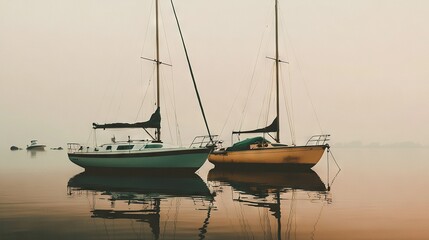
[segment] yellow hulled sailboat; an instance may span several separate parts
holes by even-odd
[[[276,112],[276,116],[271,125],[266,127],[247,131],[233,131],[232,134],[248,134],[261,133],[271,136],[271,133],[276,133],[273,143],[262,137],[258,137],[250,138],[240,141],[225,149],[221,148],[211,153],[208,158],[209,161],[217,166],[224,165],[252,165],[296,168],[310,168],[317,164],[328,147],[328,143],[330,135],[326,134],[320,135],[315,135],[310,138],[305,145],[300,146],[292,145],[288,145],[280,143],[280,123],[279,119],[280,115],[279,92],[279,63],[285,62],[279,59],[278,28],[278,0],[275,0],[275,58],[271,58],[275,60]]]

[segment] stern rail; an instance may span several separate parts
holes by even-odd
[[[323,145],[327,144],[327,143],[330,139],[330,134],[324,134],[320,135],[314,135],[311,137],[309,139],[306,144],[306,146],[310,146]]]
[[[81,144],[77,143],[67,143],[67,149],[68,153],[74,153],[82,150],[82,148],[83,148]]]
[[[189,147],[192,148],[199,148],[216,145],[217,142],[218,144],[218,135],[211,135],[211,139],[209,135],[205,135],[203,136],[196,136],[192,142]]]

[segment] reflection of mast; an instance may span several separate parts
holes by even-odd
[[[292,193],[291,204],[291,210],[283,233],[285,238],[288,239],[295,237],[290,233],[293,228],[292,223],[295,221],[291,219],[296,217],[294,212],[296,198],[295,193],[306,193],[310,200],[318,200],[330,202],[329,193],[317,173],[312,170],[298,171],[287,171],[272,169],[266,169],[262,172],[260,168],[248,168],[244,169],[236,168],[215,168],[210,170],[208,177],[208,181],[213,181],[218,182],[220,187],[224,186],[228,186],[232,188],[233,196],[233,201],[238,202],[247,206],[267,209],[275,218],[277,225],[277,240],[282,239],[281,202],[282,198],[282,194]],[[234,192],[239,194],[239,196],[234,196]],[[274,236],[270,235],[270,238],[275,238]],[[283,199],[288,199],[285,195]],[[244,193],[244,197],[240,196]],[[271,222],[267,219],[267,223]],[[302,200],[307,200],[307,197]],[[273,199],[270,201],[266,200]]]
[[[207,199],[210,203],[204,210],[208,211],[202,227],[198,229],[199,231],[198,235],[200,239],[204,239],[206,234],[213,205],[213,197],[205,182],[196,174],[174,172],[165,177],[155,173],[134,174],[110,173],[83,172],[70,179],[67,185],[67,191],[69,195],[79,195],[84,191],[91,192],[93,197],[92,201],[91,218],[112,219],[132,219],[138,222],[149,224],[153,239],[160,239],[161,207],[161,200],[166,201],[173,199],[193,199],[195,204],[195,199],[201,199],[204,206]],[[103,196],[99,198],[105,203],[107,199],[110,203],[110,208],[96,209],[95,204],[97,195]],[[124,203],[129,206],[124,208]],[[111,197],[106,199],[106,195]]]
[[[209,220],[211,215],[211,211],[213,203],[213,199],[212,201],[211,199],[210,204],[208,207],[207,216],[204,221],[203,223],[204,223],[202,227],[198,229],[200,230],[200,231],[199,236],[198,234],[200,240],[204,239],[205,237],[206,232],[207,234],[208,223],[209,225]]]
[[[278,240],[282,239],[281,238],[281,215],[280,198],[280,191],[277,189],[276,193],[277,205],[276,204],[277,208],[276,211],[274,215],[277,219],[277,224],[278,230],[277,232],[278,236]]]
[[[160,198],[154,198],[153,209],[133,210],[121,210],[99,209],[93,209],[91,218],[114,219],[134,219],[139,222],[148,223],[155,238],[155,239],[159,239],[160,231]],[[114,201],[116,200],[111,200]]]

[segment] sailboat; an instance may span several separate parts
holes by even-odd
[[[279,63],[285,62],[279,59],[278,26],[278,0],[275,0],[275,58],[269,58],[275,61],[276,99],[276,116],[272,123],[266,127],[253,130],[243,131],[232,131],[233,135],[261,133],[271,135],[270,133],[277,133],[273,138],[275,142],[271,142],[263,137],[254,137],[240,141],[227,148],[221,148],[211,153],[208,158],[209,161],[217,166],[222,165],[233,165],[237,164],[244,165],[252,165],[281,167],[292,168],[310,168],[317,164],[325,151],[330,146],[326,143],[329,139],[330,135],[326,134],[313,136],[307,141],[306,145],[300,146],[284,144],[280,143],[280,115],[279,92]]]
[[[156,39],[156,59],[141,58],[154,62],[156,65],[156,83],[157,87],[156,100],[156,104],[157,108],[148,121],[132,123],[111,123],[103,124],[93,123],[93,129],[126,129],[135,128],[142,129],[152,138],[144,140],[132,140],[129,136],[128,141],[117,141],[113,137],[111,143],[103,144],[99,146],[89,147],[74,143],[68,143],[68,157],[74,163],[88,170],[93,170],[110,169],[115,170],[124,169],[128,170],[151,169],[177,169],[195,171],[203,165],[206,160],[209,153],[213,149],[215,136],[211,135],[195,80],[188,54],[175,9],[172,0],[171,3],[184,50],[193,84],[208,134],[208,136],[197,136],[189,147],[180,147],[164,144],[161,138],[160,83],[160,65],[165,63],[161,62],[160,58],[159,39],[159,27],[158,0],[155,1]],[[155,129],[154,134],[150,134],[149,129]]]

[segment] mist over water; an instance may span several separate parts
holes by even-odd
[[[150,58],[154,56],[154,31],[152,1],[127,1],[119,3],[115,1],[33,1],[0,1],[0,109],[2,116],[0,131],[9,140],[0,142],[6,147],[13,145],[24,145],[33,138],[51,145],[69,142],[87,143],[93,122],[135,121],[143,97],[149,85],[147,100],[137,120],[146,121],[154,109],[153,102],[149,101],[154,87],[148,83],[153,77],[153,63],[141,60],[141,56]],[[282,67],[284,77],[291,75],[291,81],[285,83],[293,97],[294,112],[298,142],[302,143],[310,136],[320,132],[305,90],[305,84],[318,116],[323,132],[332,134],[334,142],[345,143],[359,140],[364,144],[378,143],[389,144],[407,141],[428,146],[428,129],[424,126],[429,120],[426,91],[429,87],[427,66],[429,51],[426,43],[429,36],[426,1],[365,1],[356,2],[344,1],[317,2],[311,1],[280,1],[280,58],[291,63]],[[190,0],[176,5],[203,102],[212,131],[229,140],[229,133],[240,126],[241,113],[256,61],[256,76],[265,79],[261,71],[271,69],[272,62],[266,56],[273,56],[273,1],[218,1],[214,2]],[[192,87],[178,34],[168,1],[159,1],[162,12],[161,59],[172,64],[172,68],[163,66],[162,73],[167,88],[165,104],[174,102],[167,93],[172,91],[171,82],[175,83],[175,101],[183,143],[189,143],[194,136],[205,132]],[[290,142],[287,118],[281,115],[283,140]],[[238,96],[233,112],[224,129],[228,113],[234,100]],[[256,128],[256,121],[248,120],[242,128]],[[251,98],[250,105],[259,106],[262,98]],[[162,109],[169,110],[171,126],[174,126],[171,108],[161,105]],[[166,137],[170,136],[165,116],[163,120]],[[268,81],[260,83],[260,90],[270,85]],[[108,133],[107,140],[116,133]],[[250,114],[251,120],[259,116]],[[176,135],[172,129],[174,144]]]
[[[428,149],[332,148],[335,158],[342,169],[339,173],[331,157],[329,168],[325,157],[310,171],[289,172],[272,170],[262,171],[214,168],[208,161],[196,174],[143,174],[137,175],[95,174],[87,173],[67,160],[66,151],[47,150],[38,152],[16,151],[1,151],[0,163],[0,235],[2,239],[104,239],[108,238],[123,239],[223,239],[227,238],[242,239],[256,238],[263,239],[425,239],[429,233],[427,227],[429,220],[427,213],[428,183]],[[330,190],[325,190],[329,182]]]

